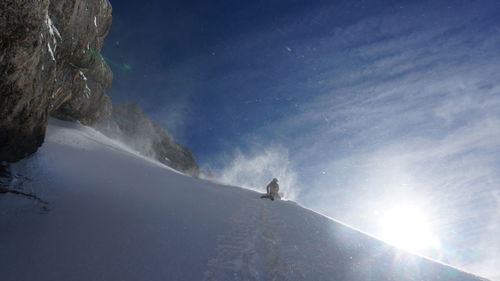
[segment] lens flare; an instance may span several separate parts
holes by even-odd
[[[116,62],[96,51],[92,49],[89,49],[89,53],[93,56],[102,58],[105,61],[111,66],[118,69],[126,71],[130,71],[132,70],[132,66],[126,63],[120,63]]]

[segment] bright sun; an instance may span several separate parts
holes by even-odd
[[[440,249],[440,243],[436,236],[433,235],[429,226],[428,220],[424,212],[413,206],[409,205],[402,205],[393,208],[384,213],[381,218],[381,223],[382,229],[381,238],[385,241],[398,247],[409,251],[416,252],[432,248],[435,249]]]

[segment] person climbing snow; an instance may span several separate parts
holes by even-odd
[[[274,178],[273,179],[266,187],[267,193],[266,195],[261,196],[261,198],[266,198],[270,199],[274,201],[275,198],[279,199],[279,188],[278,179]]]

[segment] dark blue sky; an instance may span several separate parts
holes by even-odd
[[[203,168],[210,167],[220,181],[261,189],[274,176],[279,177],[285,194],[305,205],[377,235],[384,231],[377,222],[382,214],[394,205],[409,205],[427,212],[433,232],[441,239],[442,247],[425,253],[488,276],[500,276],[500,265],[498,236],[500,232],[500,80],[500,2],[495,0],[439,1],[112,1],[113,9],[113,25],[102,53],[111,60],[115,78],[110,93],[114,102],[133,101],[140,103],[152,119],[160,123],[193,152]]]
[[[115,81],[111,94],[115,102],[130,100],[138,102],[159,122],[164,124],[178,139],[189,147],[202,162],[225,150],[250,132],[259,132],[267,122],[297,113],[302,102],[308,99],[309,87],[293,83],[298,79],[306,81],[311,77],[303,70],[302,54],[290,54],[287,48],[306,42],[310,38],[325,36],[360,19],[387,9],[399,9],[400,5],[387,0],[385,4],[347,1],[339,1],[333,5],[331,1],[218,1],[214,3],[202,1],[117,1],[113,4],[113,27],[107,39],[103,53],[118,63],[132,65],[132,72],[114,66]],[[309,13],[333,8],[343,10],[335,15],[308,18]],[[264,131],[271,139],[294,137],[280,132]],[[268,41],[257,37],[261,33],[276,32],[276,38]],[[179,103],[189,103],[189,107],[171,108]],[[297,30],[289,31],[289,25],[300,25]],[[162,118],[169,115],[168,111],[175,111],[173,118]],[[182,121],[180,125],[175,121],[165,119],[178,119],[180,114]]]

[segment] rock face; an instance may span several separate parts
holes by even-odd
[[[111,101],[104,91],[111,86],[112,74],[109,67],[99,54],[111,24],[111,6],[108,0],[1,0],[0,5],[0,161],[16,161],[33,153],[43,143],[48,115],[67,120],[78,121],[87,125],[92,125],[99,119],[109,115],[112,110]]]
[[[138,104],[132,103],[125,103],[118,105],[114,105],[112,114],[98,122],[95,127],[104,134],[112,138],[119,140],[133,149],[148,157],[153,158],[168,166],[185,173],[195,176],[199,176],[199,168],[192,153],[186,148],[180,144],[174,141],[173,137],[164,129],[158,124],[153,122],[147,117]]]

